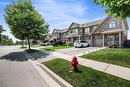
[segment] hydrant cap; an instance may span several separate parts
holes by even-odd
[[[74,55],[73,59],[77,60],[77,57],[75,56]]]

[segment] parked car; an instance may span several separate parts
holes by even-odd
[[[43,46],[43,43],[41,42],[40,41],[39,45]]]
[[[39,45],[44,46],[50,45],[50,43],[48,42],[43,42],[45,43],[42,42],[40,43],[39,44]]]
[[[74,47],[77,47],[75,48],[80,47],[88,47],[89,45],[89,43],[87,41],[83,40],[78,40],[74,42]]]
[[[54,46],[59,46],[57,45],[63,46],[61,45],[65,44],[65,42],[59,41],[55,41],[51,44]]]

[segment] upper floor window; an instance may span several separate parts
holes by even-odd
[[[89,34],[90,32],[90,28],[85,28],[85,34]]]
[[[82,29],[79,29],[79,33],[82,33]]]
[[[96,29],[97,27],[98,26],[93,26],[93,29]]]
[[[109,28],[113,28],[116,27],[116,21],[114,20],[112,21],[110,21],[109,24]]]
[[[79,30],[75,29],[74,28],[73,33],[78,33],[78,31]]]
[[[70,29],[70,33],[73,33],[72,29],[71,31]]]

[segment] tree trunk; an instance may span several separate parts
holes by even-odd
[[[0,33],[0,45],[2,42],[2,35]]]
[[[24,47],[24,41],[22,39],[22,47]]]
[[[28,48],[30,51],[30,39],[27,39],[28,43]]]

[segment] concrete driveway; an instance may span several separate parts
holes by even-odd
[[[87,47],[85,48],[69,48],[58,50],[56,52],[65,54],[70,55],[76,55],[89,51],[87,52],[92,51],[102,48],[100,47]]]
[[[20,47],[12,46],[0,46],[0,87],[48,87],[48,85],[46,83],[37,72],[32,66],[28,60],[25,56],[23,52],[24,51],[18,48]]]

